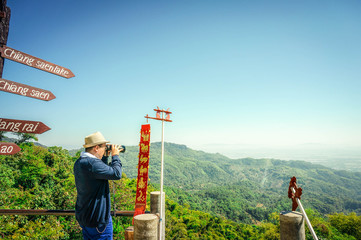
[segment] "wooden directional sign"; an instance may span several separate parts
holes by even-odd
[[[3,46],[3,48],[0,48],[1,52],[1,56],[8,59],[36,68],[44,71],[58,75],[65,78],[70,78],[76,76],[68,69],[60,66],[35,57],[30,55],[11,48],[6,46]]]
[[[15,132],[28,133],[41,134],[49,130],[50,130],[50,128],[41,122],[34,121],[18,120],[10,119],[0,118],[0,131]]]
[[[15,82],[0,78],[0,91],[3,91],[16,94],[23,96],[34,98],[46,101],[48,101],[52,100],[56,98],[53,94],[52,92],[38,88],[37,88],[27,85]]]
[[[0,142],[0,155],[11,155],[16,153],[20,151],[21,150],[19,146],[14,143],[4,142]]]

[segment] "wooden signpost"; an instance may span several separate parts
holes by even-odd
[[[19,83],[4,79],[0,78],[0,91],[3,91],[16,94],[23,96],[34,98],[41,100],[48,101],[52,100],[56,98],[54,94],[52,92],[42,89]]]
[[[11,119],[0,118],[0,131],[15,132],[26,133],[41,134],[51,129],[43,123],[38,121],[17,120]]]
[[[11,155],[16,153],[20,151],[21,150],[19,146],[14,143],[4,142],[0,142],[0,155]]]
[[[0,50],[1,50],[1,56],[8,59],[39,69],[50,73],[58,75],[65,78],[70,78],[75,76],[71,71],[71,70],[55,64],[46,61],[41,59],[22,52],[11,48],[7,46],[3,46]]]
[[[44,71],[66,78],[71,78],[75,76],[71,70],[55,64],[6,46],[7,44],[11,11],[6,5],[7,0],[0,0],[0,50],[1,54],[0,61],[0,91],[3,91],[45,101],[49,101],[55,99],[54,94],[50,91],[15,82],[4,79],[2,77],[4,58]],[[41,134],[51,129],[40,121],[33,121],[19,120],[0,118],[0,131],[11,132],[29,133],[36,134]],[[0,142],[0,155],[8,155],[17,153],[21,149],[15,143],[6,143]]]
[[[2,45],[6,45],[7,43],[8,35],[9,31],[9,27],[11,12],[10,8],[6,6],[7,4],[7,0],[0,0],[0,44]],[[3,68],[4,64],[4,59],[2,58],[0,58],[0,77],[2,77]]]

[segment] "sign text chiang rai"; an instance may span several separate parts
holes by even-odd
[[[36,121],[18,120],[10,119],[0,118],[0,131],[15,132],[28,133],[41,134],[49,130],[50,130],[50,128],[41,122]]]
[[[137,188],[136,192],[135,211],[134,216],[145,213],[146,205],[147,192],[148,178],[149,158],[150,146],[150,124],[146,124],[141,126],[141,134],[139,148],[139,156],[138,169]]]
[[[19,146],[14,143],[4,142],[0,142],[0,155],[11,155],[16,153],[20,151],[21,150]]]
[[[75,76],[71,71],[71,70],[55,64],[46,61],[36,57],[30,55],[11,48],[6,46],[3,46],[3,48],[0,48],[1,52],[1,56],[8,59],[36,68],[44,71],[58,75],[65,78],[70,78]]]
[[[49,101],[55,99],[55,97],[52,92],[38,88],[15,82],[0,78],[0,91],[3,91],[20,95],[24,96],[38,99],[46,101]]]

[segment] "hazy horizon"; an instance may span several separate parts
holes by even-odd
[[[167,142],[182,145],[186,145],[187,147],[197,151],[203,151],[207,153],[219,153],[231,159],[249,158],[260,159],[298,160],[319,164],[336,169],[355,171],[361,172],[361,147],[357,146],[340,146],[312,143],[302,144],[296,145],[260,146],[248,144],[241,145],[233,144],[215,144],[195,145],[191,145],[184,143],[171,142],[165,141]],[[65,149],[70,150],[75,150],[83,147],[80,145],[78,146],[60,146]],[[139,144],[131,144],[125,146],[136,146]],[[151,141],[151,143],[159,142],[161,141]],[[124,143],[116,143],[120,145]]]

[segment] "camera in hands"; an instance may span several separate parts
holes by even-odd
[[[118,146],[118,148],[119,152],[123,152],[124,153],[126,149],[127,148],[123,145],[116,145],[114,146]],[[112,149],[112,145],[114,144],[107,144],[106,147],[106,151],[111,151]]]

